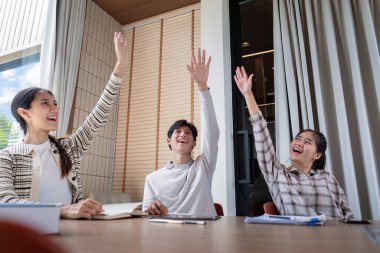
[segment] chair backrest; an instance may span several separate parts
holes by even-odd
[[[218,216],[224,216],[223,207],[222,208],[221,204],[217,203],[214,203],[215,209]]]
[[[3,252],[21,253],[26,252],[51,253],[66,253],[60,246],[53,242],[50,238],[22,225],[5,221],[0,221],[0,251]]]
[[[250,188],[249,204],[250,206],[250,216],[259,216],[265,213],[263,206],[265,203],[273,201],[268,187],[263,175],[260,175],[256,181]]]
[[[277,215],[281,214],[279,213],[277,208],[275,204],[273,203],[275,202],[266,202],[268,203],[264,203],[263,207],[266,214]]]
[[[104,204],[124,203],[130,203],[131,201],[130,197],[129,197],[128,193],[122,192],[114,192],[96,191],[92,191],[94,192],[90,192],[90,196],[89,197]]]

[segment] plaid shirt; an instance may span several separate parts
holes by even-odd
[[[274,202],[280,213],[284,215],[297,215],[306,216],[311,215],[324,214],[329,217],[338,218],[355,218],[348,205],[344,192],[335,177],[325,170],[311,170],[307,175],[295,168],[291,166],[287,168],[278,161],[269,132],[267,128],[267,123],[263,117],[261,111],[250,118],[250,122],[252,123],[258,162],[261,170],[267,183]]]

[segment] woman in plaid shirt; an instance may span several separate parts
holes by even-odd
[[[0,150],[0,203],[31,203],[35,202],[48,203],[61,203],[60,213],[62,218],[73,219],[84,218],[91,219],[93,215],[102,211],[102,204],[92,199],[84,199],[81,185],[80,170],[80,161],[90,144],[107,121],[113,103],[120,87],[122,72],[125,68],[127,58],[127,46],[120,31],[114,35],[115,50],[117,61],[112,75],[97,104],[81,126],[70,137],[57,139],[49,134],[50,131],[56,131],[58,124],[58,109],[56,100],[51,92],[37,87],[28,88],[19,92],[12,101],[12,113],[20,124],[25,134],[25,138],[13,146]]]
[[[346,197],[336,178],[328,172],[324,170],[325,166],[325,151],[327,147],[326,137],[318,131],[307,129],[297,134],[290,146],[290,157],[292,161],[292,165],[287,167],[279,162],[276,156],[271,138],[267,128],[267,124],[260,111],[252,92],[252,74],[248,77],[244,67],[237,67],[234,79],[240,91],[244,97],[250,114],[250,122],[252,123],[258,162],[261,170],[267,183],[274,202],[281,215],[299,215],[303,216],[323,214],[329,217],[338,218],[345,218],[352,219],[354,216],[348,205]]]

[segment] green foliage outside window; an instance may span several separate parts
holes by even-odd
[[[16,139],[18,135],[18,131],[14,131],[12,128],[12,122],[10,119],[9,120],[5,114],[1,113],[0,116],[0,149],[6,148],[11,140],[15,140]]]

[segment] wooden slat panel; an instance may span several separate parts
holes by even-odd
[[[3,21],[2,26],[0,30],[3,34],[0,38],[2,38],[1,44],[0,51],[5,51],[9,49],[10,48],[8,44],[9,40],[13,38],[14,34],[13,33],[10,29],[11,24],[13,23],[16,17],[15,13],[16,9],[16,7],[15,7],[17,3],[16,1],[8,1],[8,4],[6,4],[5,9],[4,16],[1,18],[5,21]]]
[[[16,1],[1,1],[0,6],[0,47],[1,55],[5,55],[17,50],[22,50],[42,43],[43,19],[43,12],[44,8],[47,4],[47,1],[41,0],[34,0],[26,1],[18,0]]]
[[[16,21],[16,26],[14,30],[14,34],[12,44],[12,48],[17,48],[18,44],[20,40],[20,36],[22,24],[23,19],[22,18],[18,18]],[[20,17],[24,17],[25,15],[26,4],[22,4],[20,7],[20,9],[18,15]]]
[[[133,57],[131,61],[131,84],[129,97],[123,91],[119,97],[124,99],[129,98],[129,109],[121,104],[126,102],[120,102],[121,111],[119,109],[118,135],[116,147],[114,178],[113,183],[113,191],[125,189],[135,201],[142,201],[145,177],[157,167],[161,167],[171,160],[172,155],[166,143],[166,132],[175,120],[186,118],[190,120],[195,107],[191,94],[193,90],[191,79],[186,67],[190,60],[192,45],[192,38],[199,39],[199,35],[192,36],[192,21],[192,12],[177,16],[173,15],[169,18],[162,21],[162,35],[161,31],[161,22],[150,23],[144,19],[145,26],[139,26],[135,22],[135,38],[133,44]],[[129,140],[126,144],[126,149],[122,149],[124,140]],[[119,133],[124,129],[127,124],[129,130]],[[131,27],[125,27],[128,31],[132,31]],[[121,167],[124,161],[125,170]],[[158,165],[154,166],[157,158]],[[195,99],[199,100],[198,93]],[[122,157],[125,151],[127,156]],[[159,120],[157,123],[157,115]]]
[[[130,136],[135,136],[130,140],[128,136],[126,163],[125,185],[124,186],[127,192],[130,193],[130,186],[127,182],[134,181],[134,176],[138,176],[141,180],[140,186],[143,185],[143,180],[148,172],[154,167],[155,159],[155,138],[151,138],[151,134],[156,132],[156,119],[157,111],[158,91],[157,87],[159,78],[158,73],[159,67],[160,27],[158,22],[150,25],[136,28],[135,31],[134,52],[133,56],[131,89],[128,134]]]
[[[186,67],[190,60],[191,54],[192,22],[192,17],[191,13],[187,13],[164,22],[163,40],[162,83],[161,95],[162,99],[160,115],[160,133],[166,133],[168,129],[174,121],[185,118],[190,119],[192,107],[191,98],[191,79]],[[166,137],[160,139],[159,144],[159,151],[158,164],[160,168],[172,159],[172,153],[168,149]]]
[[[132,63],[131,59],[132,55],[131,53],[128,56],[128,64],[124,76],[123,84],[120,89],[118,117],[118,128],[117,132],[115,156],[114,173],[112,188],[114,189],[118,189],[118,182],[123,182],[125,175],[125,161],[127,134],[127,128],[129,117],[129,101],[130,83]],[[127,42],[128,47],[128,51],[132,52],[133,41],[133,31],[132,30],[124,32],[124,37]],[[120,171],[122,173],[116,173],[116,171]],[[120,189],[123,190],[123,188]]]
[[[199,91],[198,86],[194,83],[193,89],[194,97],[192,102],[193,104],[193,122],[197,128],[198,130],[197,144],[193,151],[193,157],[197,157],[201,152],[201,129],[200,110],[200,106]],[[193,39],[195,53],[196,51],[200,46],[200,11],[195,9],[194,13],[193,26],[194,30]]]

